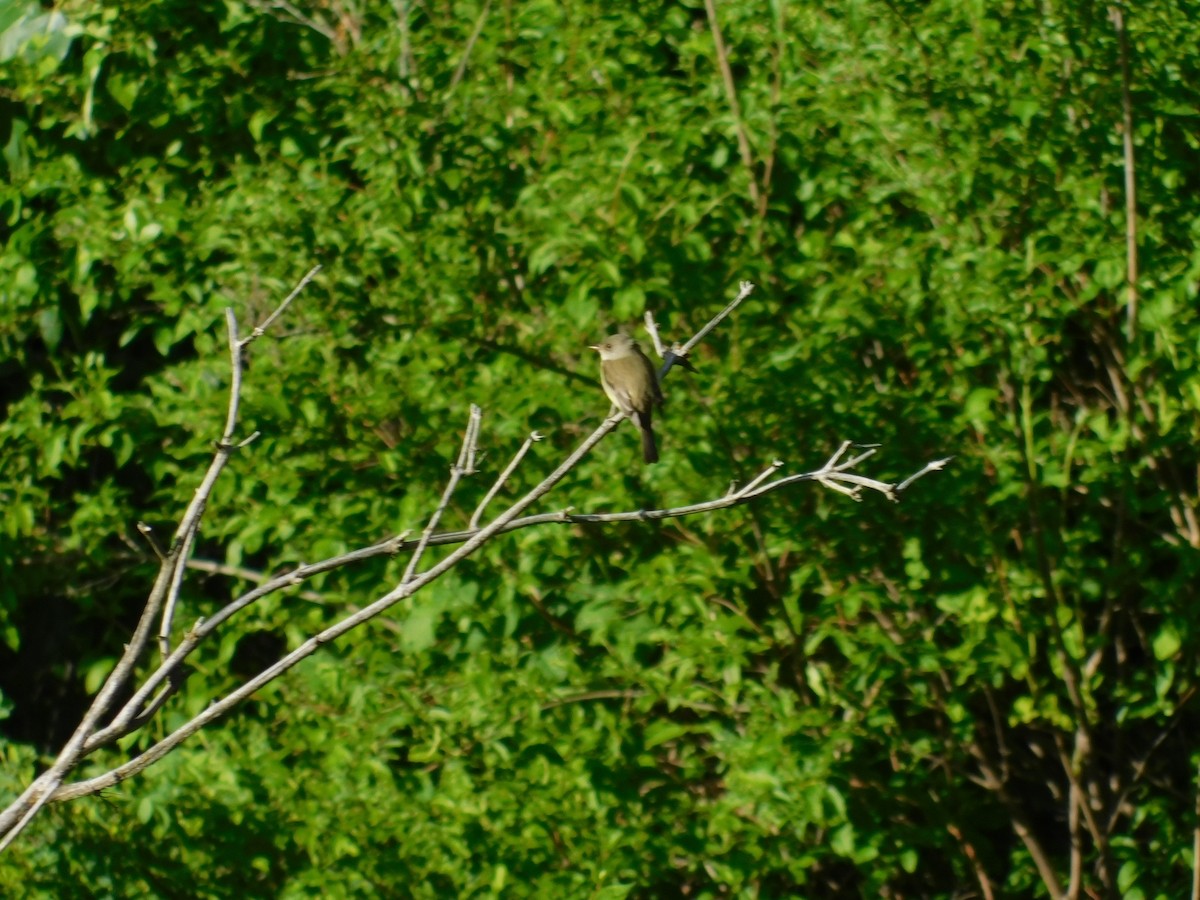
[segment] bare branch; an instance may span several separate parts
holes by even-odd
[[[961,830],[954,823],[950,823],[946,825],[948,832],[962,845],[963,851],[977,878],[984,900],[994,900],[994,894],[990,880],[977,852],[971,842],[967,840]]]
[[[142,534],[160,562],[165,561],[166,555],[158,543],[153,534],[153,529],[148,524],[139,521],[136,526],[138,531]],[[131,542],[129,545],[134,546]]]
[[[740,156],[747,173],[749,185],[749,194],[757,213],[762,214],[759,186],[754,170],[753,156],[737,96],[736,88],[728,58],[728,53],[719,24],[714,0],[705,0],[705,7],[725,91],[733,119]]]
[[[457,464],[451,468],[451,474],[438,506],[430,518],[415,549],[402,578],[399,584],[404,585],[412,580],[420,560],[461,478],[472,471],[481,419],[481,409],[472,403],[468,422]]]
[[[1126,340],[1132,342],[1137,334],[1138,289],[1137,211],[1136,206],[1136,177],[1133,138],[1133,125],[1128,35],[1121,6],[1114,3],[1108,11],[1118,37],[1122,82],[1122,132],[1124,156],[1124,177],[1126,216],[1126,251],[1127,261],[1126,284],[1127,303],[1126,316]]]
[[[468,424],[457,464],[463,475],[472,475],[477,473],[475,466],[478,447],[478,441],[481,424],[481,408],[471,403],[469,410],[469,417]]]
[[[683,345],[678,354],[685,357],[689,355],[690,351],[704,339],[718,324],[738,307],[754,290],[754,285],[750,282],[744,281],[739,284],[739,292],[731,302]],[[665,370],[659,375],[665,374]]]
[[[262,323],[254,328],[250,335],[243,339],[242,344],[243,349],[263,335],[268,328],[285,312],[292,302],[322,269],[322,265],[316,265],[304,276],[292,291]]]
[[[508,480],[528,451],[533,443],[540,441],[543,437],[539,432],[533,431],[526,439],[509,464],[503,471],[477,507],[469,522],[468,531],[473,533],[479,526],[479,521],[487,507]]]
[[[226,320],[230,353],[231,383],[225,427],[218,442],[216,454],[181,523],[173,543],[170,562],[172,570],[158,637],[160,655],[164,658],[170,654],[171,646],[170,636],[184,571],[180,561],[188,558],[211,492],[233,449],[231,442],[236,425],[239,410],[243,370],[243,342],[239,339],[237,321],[232,308],[226,308]]]
[[[776,459],[760,474],[740,490],[736,492],[731,492],[736,496],[740,497],[751,493],[757,489],[762,483],[785,464],[782,460]]]
[[[210,560],[198,559],[193,558],[186,561],[187,568],[211,574],[220,575],[260,584],[268,581],[271,577],[262,572],[244,567],[231,565]],[[325,603],[325,597],[316,591],[302,591],[297,594],[300,598],[313,603]],[[289,577],[289,581],[295,581]]]
[[[895,492],[898,493],[902,492],[916,480],[934,471],[941,471],[953,458],[952,456],[936,460],[929,463],[919,471],[908,478],[895,487]]]
[[[660,380],[670,368],[677,365],[689,371],[695,371],[687,357],[682,351],[677,341],[669,348],[665,348],[661,339],[657,324],[651,311],[647,311],[644,315],[644,321],[646,329],[651,338],[656,355],[664,361],[659,374]]]
[[[25,813],[0,840],[0,852],[5,851],[37,814],[53,797],[53,792],[61,782],[61,778],[49,777],[50,769],[45,776],[46,784],[36,797]],[[37,779],[23,797],[36,787],[42,779]],[[53,781],[54,787],[49,786]]]

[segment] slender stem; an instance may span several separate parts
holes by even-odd
[[[1108,10],[1118,38],[1121,70],[1122,98],[1122,131],[1124,155],[1124,178],[1126,217],[1126,247],[1127,263],[1126,286],[1127,301],[1126,318],[1126,338],[1131,344],[1136,337],[1138,305],[1139,301],[1137,284],[1139,275],[1138,267],[1136,191],[1136,176],[1133,137],[1133,122],[1128,34],[1125,24],[1124,13],[1120,5],[1114,5]]]
[[[447,97],[451,94],[464,77],[473,48],[481,34],[490,11],[491,0],[486,0],[465,46],[462,56],[449,84],[447,91]]]
[[[468,526],[468,531],[475,531],[479,526],[479,522],[487,507],[510,477],[534,443],[541,440],[543,436],[538,432],[534,431],[529,435],[508,465],[502,472],[480,503],[470,519]]]
[[[738,101],[736,88],[728,58],[728,51],[722,35],[716,10],[715,0],[705,0],[705,7],[725,91],[733,119],[740,156],[748,176],[750,198],[757,213],[760,205],[760,192],[754,169],[753,157],[747,133]]]
[[[736,309],[753,291],[755,287],[751,282],[745,281],[740,283],[738,295],[716,316],[711,320],[690,339],[684,345],[679,352],[679,356],[687,356],[693,348],[701,342],[719,323]]]
[[[465,432],[457,463],[452,467],[450,477],[437,507],[431,516],[414,551],[402,578],[400,584],[408,584],[414,577],[420,560],[448,504],[453,493],[464,474],[474,471],[473,466],[481,418],[481,410],[477,405],[471,404],[468,425]]]

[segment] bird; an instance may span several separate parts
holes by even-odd
[[[644,463],[651,464],[659,460],[652,424],[652,407],[663,403],[655,366],[632,337],[623,332],[607,336],[600,344],[589,347],[600,354],[601,385],[611,402],[634,423],[641,435]]]

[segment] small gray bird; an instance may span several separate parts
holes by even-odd
[[[644,354],[635,340],[624,332],[608,336],[601,344],[590,346],[600,354],[601,384],[606,394],[615,406],[631,420],[641,433],[644,462],[650,464],[659,461],[652,426],[652,408],[654,404],[662,405],[663,400],[658,383],[656,369],[650,359]]]

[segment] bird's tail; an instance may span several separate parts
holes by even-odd
[[[641,434],[644,462],[648,464],[656,463],[659,458],[649,412],[638,414],[637,425]]]

